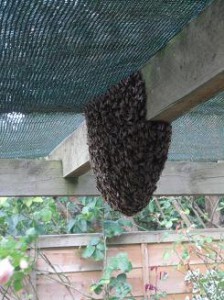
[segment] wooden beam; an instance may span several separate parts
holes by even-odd
[[[93,194],[95,195],[99,193],[96,189],[93,176],[89,179],[88,175],[81,177],[78,179],[74,178],[64,179],[62,171],[62,161],[29,160],[16,160],[0,159],[0,196],[12,196],[16,197],[21,196],[31,196],[44,195],[48,196],[83,195],[89,195]]]
[[[148,119],[152,119],[172,121],[184,114],[197,105],[208,100],[218,93],[224,90],[224,42],[223,38],[224,26],[224,0],[216,0],[197,18],[184,28],[183,31],[168,43],[165,48],[158,52],[142,70],[142,73],[145,80],[148,100],[147,105],[147,115]]]
[[[224,0],[216,0],[196,19],[191,22],[183,31],[170,41],[166,47],[157,53],[141,71],[146,84],[147,96],[147,120],[161,120],[172,121],[184,114],[197,105],[211,98],[219,92],[224,90],[224,41],[223,37],[224,27]],[[86,127],[83,123],[78,130],[54,150],[50,155],[50,159],[61,159],[63,162],[63,173],[65,177],[82,175],[90,169],[88,148],[86,142]]]
[[[62,165],[60,161],[30,160],[4,160],[3,158],[0,162],[0,196],[35,196],[39,195],[54,196],[96,196],[100,194],[96,188],[95,179],[91,172],[77,178],[63,178],[62,169]],[[197,163],[175,162],[168,162],[163,172],[154,195],[160,196],[189,195],[224,195],[224,163]]]
[[[85,122],[83,122],[73,134],[72,134],[53,150],[48,157],[47,159],[62,160],[63,166],[63,177],[73,177],[82,175],[90,170],[89,155],[87,141],[87,131]]]

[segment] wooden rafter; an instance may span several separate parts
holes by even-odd
[[[150,120],[161,120],[172,121],[184,114],[200,103],[206,101],[219,92],[224,90],[224,42],[223,38],[224,24],[224,0],[216,0],[196,19],[191,22],[182,32],[169,42],[167,46],[155,55],[141,71],[146,84],[147,96],[147,118]],[[90,169],[88,149],[86,139],[86,127],[83,123],[80,128],[77,130],[52,152],[49,157],[51,159],[60,159],[63,163],[63,173],[64,177],[79,176],[85,173]]]
[[[148,119],[152,119],[172,121],[184,114],[197,105],[208,100],[218,93],[224,90],[224,43],[223,39],[224,23],[224,0],[215,0],[199,17],[194,20],[166,45],[166,47],[156,54],[142,70],[146,85],[148,100],[147,104]]]
[[[89,155],[87,143],[87,131],[85,121],[79,127],[79,128],[57,147],[53,151],[49,156],[49,159],[62,160],[63,168],[63,177],[73,177],[82,175],[90,170]]]
[[[78,196],[99,195],[95,182],[94,176],[90,172],[77,178],[63,178],[62,165],[60,161],[32,160],[0,160],[0,196],[35,196],[39,195],[60,196]],[[174,162],[168,162],[163,172],[154,195],[160,196],[183,195],[224,195],[224,163],[196,163]]]

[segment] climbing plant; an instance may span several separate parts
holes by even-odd
[[[103,295],[104,299],[112,300],[125,299],[133,300],[132,287],[128,280],[128,274],[132,269],[132,265],[126,253],[120,253],[114,257],[108,257],[108,239],[118,236],[127,231],[146,230],[171,229],[180,230],[186,227],[198,228],[202,228],[212,221],[209,215],[205,213],[206,208],[205,197],[200,197],[196,198],[190,197],[170,197],[152,198],[149,204],[143,211],[132,218],[127,218],[119,213],[114,211],[99,197],[81,197],[77,198],[57,197],[35,197],[23,198],[19,198],[0,198],[0,231],[1,235],[0,244],[0,264],[8,268],[7,282],[3,286],[0,292],[6,294],[9,289],[15,294],[18,290],[22,289],[24,282],[32,270],[33,261],[28,254],[28,249],[33,249],[33,246],[39,235],[46,234],[52,234],[100,232],[101,236],[91,240],[88,246],[83,249],[82,257],[86,259],[90,259],[103,262],[103,268],[102,277],[90,287],[90,293],[86,295],[87,299],[96,299],[98,294]],[[162,299],[166,294],[162,291],[158,291],[156,287],[148,283],[145,289],[157,291],[150,299]],[[208,275],[199,275],[201,276],[188,277],[188,283],[197,277],[196,283],[200,281],[206,282]],[[220,199],[219,203],[216,209],[222,217],[224,209],[224,200]],[[182,257],[188,257],[187,251],[185,251]],[[64,285],[63,281],[59,275],[58,280]],[[28,300],[32,295],[28,294]],[[220,277],[221,272],[217,273]]]

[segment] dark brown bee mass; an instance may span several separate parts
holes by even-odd
[[[97,187],[107,202],[116,210],[130,216],[140,211],[148,204],[151,197],[156,188],[156,184],[164,167],[168,152],[171,136],[171,125],[162,121],[146,121],[146,97],[145,86],[140,74],[141,73],[137,73],[113,87],[104,95],[93,101],[86,106],[85,113],[88,131],[88,143],[92,167],[96,177],[97,183]]]

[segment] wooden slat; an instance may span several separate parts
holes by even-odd
[[[177,266],[167,266],[165,267],[161,267],[153,268],[150,272],[150,283],[155,286],[161,291],[165,291],[168,294],[182,294],[189,293],[191,290],[191,286],[187,285],[184,279],[186,275],[189,266],[184,266],[180,269],[177,268]],[[195,270],[199,269],[202,273],[205,273],[209,266],[207,266],[203,264],[199,264],[197,265],[191,266],[191,270]],[[223,270],[224,269],[224,265],[219,265],[219,268]],[[167,280],[166,277],[163,276],[167,276]]]
[[[125,252],[132,263],[133,267],[132,271],[128,275],[128,282],[132,285],[134,298],[143,297],[148,298],[156,292],[152,289],[145,292],[146,283],[154,286],[158,291],[162,291],[168,293],[166,299],[174,299],[179,300],[190,294],[192,287],[186,283],[184,279],[190,263],[192,270],[200,269],[203,274],[209,267],[212,268],[212,264],[204,264],[204,258],[200,259],[192,254],[190,260],[184,265],[179,265],[184,247],[178,244],[176,248],[177,252],[175,254],[171,253],[171,257],[165,265],[163,255],[167,249],[172,249],[172,242],[179,240],[178,234],[173,231],[164,232],[166,237],[160,244],[155,234],[161,235],[163,231],[159,232],[155,231],[153,232],[135,232],[127,233],[118,238],[111,240],[108,245],[109,257],[114,256],[118,253]],[[82,237],[87,238],[85,242],[91,238],[96,237],[96,234],[88,234],[84,235],[73,235],[73,245],[71,242],[70,247],[62,248],[61,242],[65,245],[65,238],[71,241],[72,235],[54,237],[48,235],[47,239],[49,247],[41,250],[43,251],[59,274],[54,274],[49,266],[39,257],[37,263],[37,285],[38,299],[71,299],[71,295],[64,287],[57,282],[62,275],[61,271],[64,271],[63,278],[68,280],[69,282],[76,290],[72,292],[74,299],[86,300],[88,296],[83,296],[79,292],[86,294],[91,293],[90,288],[91,284],[97,281],[102,275],[102,263],[84,259],[81,258],[80,245],[83,245]],[[191,234],[197,236],[208,236],[213,237],[213,240],[221,240],[224,230],[211,229],[201,230],[194,230]],[[96,299],[102,299],[103,295],[92,295]],[[219,268],[224,269],[221,259],[220,261]],[[192,244],[189,244],[189,250],[192,250]],[[216,247],[217,243],[215,241],[212,246]],[[53,282],[49,277],[56,279]],[[200,254],[203,254],[203,249],[201,253],[198,249]],[[187,242],[191,239],[186,238]],[[56,242],[60,239],[61,243]],[[42,247],[46,245],[43,242]]]
[[[77,178],[63,178],[61,161],[39,160],[6,160],[2,159],[0,162],[0,196],[35,196],[39,195],[60,196],[98,196],[99,192],[96,188],[95,179],[91,172]],[[166,166],[158,183],[158,187],[154,194],[158,196],[164,195],[168,196],[179,195],[224,195],[224,163],[198,163],[176,162],[167,162]]]
[[[40,300],[51,299],[57,300],[66,299],[71,299],[68,293],[64,287],[58,283],[58,284],[48,279],[43,275],[38,275],[37,279],[38,295]],[[102,276],[102,272],[98,271],[99,272],[85,272],[73,273],[65,274],[71,283],[78,291],[82,291],[87,294],[91,294],[89,287],[95,282]],[[128,275],[128,281],[133,287],[133,295],[139,297],[137,296],[142,296],[142,278],[141,269],[133,269]],[[82,297],[78,292],[74,292],[75,300],[81,299],[86,300],[86,297]],[[102,299],[102,296],[98,296],[94,294],[94,298]],[[57,274],[51,276],[57,280],[58,280]]]
[[[189,259],[191,266],[202,264],[206,261],[209,263],[213,263],[213,259],[208,259],[210,258],[205,255],[209,253],[204,250],[200,250],[195,246],[193,242],[191,244],[189,249],[188,246],[187,241],[186,243],[178,244],[174,242],[173,243],[169,242],[170,243],[165,243],[149,244],[148,247],[149,258],[150,258],[148,266],[153,267],[153,268],[157,266],[158,267],[173,266],[177,265],[180,261],[185,250],[188,249],[190,259]],[[216,243],[220,256],[221,257],[217,258],[217,263],[223,256],[224,258],[224,251]],[[169,257],[165,258],[164,257],[165,254],[169,254]],[[185,261],[186,263],[189,261]]]
[[[98,271],[102,270],[103,266],[103,262],[97,262],[93,260],[87,259],[89,260],[81,258],[82,253],[82,249],[78,246],[74,247],[67,248],[53,248],[43,249],[42,252],[47,256],[51,263],[58,272],[75,273],[79,272]],[[134,245],[124,245],[110,246],[107,256],[110,257],[116,256],[119,253],[123,252],[127,253],[129,259],[132,263],[133,269],[141,268],[142,264],[141,257],[141,247],[138,243]],[[40,257],[37,262],[37,266],[38,270],[45,272],[53,272],[52,268]],[[146,249],[147,252],[147,246]]]
[[[172,242],[167,243],[153,243],[149,245],[146,243],[141,243],[134,245],[129,244],[130,240],[142,233],[128,233],[129,241],[124,239],[126,244],[121,246],[115,246],[115,241],[108,247],[109,251],[109,255],[113,256],[121,252],[126,252],[133,265],[133,269],[128,275],[128,280],[133,287],[133,294],[137,297],[142,296],[149,297],[156,292],[152,289],[144,293],[146,283],[150,284],[160,291],[166,292],[168,295],[166,299],[184,299],[185,295],[189,294],[191,290],[191,286],[186,284],[184,279],[189,266],[189,261],[184,265],[177,267],[181,259],[182,248],[180,244],[177,250],[178,256],[172,254],[171,260],[168,265],[164,265],[162,256],[167,247],[172,248]],[[82,260],[80,257],[81,254],[77,245],[72,247],[64,249],[55,248],[42,250],[54,266],[59,272],[63,270],[65,274],[74,288],[86,294],[90,292],[89,286],[98,280],[102,275],[102,264],[100,264],[101,269],[98,269],[98,263],[90,260]],[[50,280],[44,275],[51,276],[57,280],[59,279],[58,275],[52,274],[52,270],[39,258],[37,264],[37,285],[39,300],[52,298],[56,289],[57,293],[53,299],[66,299],[70,297],[65,288],[56,282]],[[190,260],[191,270],[199,269],[204,273],[210,266],[203,263],[205,261],[192,256]],[[208,235],[217,238],[215,230],[195,230],[194,234],[198,236],[199,233],[204,236]],[[72,293],[76,299],[87,299],[76,291]],[[103,299],[100,294],[96,299]],[[220,264],[219,268],[223,269],[224,265]],[[224,231],[223,229],[220,233],[220,238]],[[148,237],[154,235],[148,232]],[[52,239],[49,235],[48,242]],[[177,235],[173,232],[168,232],[171,234]],[[191,250],[193,245],[189,245]],[[176,239],[173,235],[172,240]]]
[[[224,43],[223,39],[224,21],[224,0],[216,0],[196,19],[191,22],[182,32],[171,40],[166,47],[157,53],[141,71],[146,84],[147,98],[147,120],[161,120],[172,121],[184,114],[197,105],[208,100],[219,92],[224,90]],[[79,128],[50,154],[50,159],[61,159],[63,162],[63,173],[65,177],[70,176],[79,176],[88,171],[90,167],[88,150],[86,138],[86,127],[84,123]]]
[[[180,236],[177,232],[173,231],[152,231],[148,232],[135,232],[125,233],[118,237],[109,240],[107,244],[113,245],[136,244],[140,244],[145,243],[149,244],[174,242],[180,240]],[[65,235],[57,236],[59,235],[45,236],[41,236],[38,242],[38,247],[46,249],[49,248],[55,248],[76,247],[88,245],[88,244],[93,237],[100,237],[103,235],[96,233],[92,234],[79,234]],[[192,231],[191,235],[196,236],[201,235],[205,237],[211,237],[215,240],[219,240],[223,238],[224,234],[224,228],[215,229],[217,228],[212,229],[199,229]],[[187,237],[186,239],[182,239],[182,241],[188,241]]]
[[[164,299],[167,300],[184,300],[188,299],[186,298],[188,295],[189,299],[192,299],[189,297],[193,296],[190,294],[186,294],[180,293],[182,294],[174,294],[166,295],[168,296]]]

